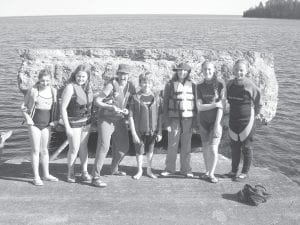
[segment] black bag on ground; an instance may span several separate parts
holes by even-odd
[[[251,185],[247,184],[245,184],[244,188],[237,193],[237,194],[239,201],[240,201],[253,206],[256,206],[267,201],[268,198],[270,198],[271,194],[267,193],[266,188],[261,185],[255,185],[253,188]]]

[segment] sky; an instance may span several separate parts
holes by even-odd
[[[9,16],[29,16],[52,15],[76,15],[99,14],[197,14],[220,15],[242,15],[243,12],[251,7],[258,5],[260,1],[264,3],[268,0],[0,0],[0,17]]]

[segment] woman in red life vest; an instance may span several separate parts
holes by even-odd
[[[44,184],[40,177],[39,172],[39,154],[41,154],[41,160],[43,171],[43,180],[48,181],[58,181],[57,178],[49,174],[49,160],[48,145],[50,138],[50,125],[53,125],[53,121],[57,121],[57,90],[51,87],[51,72],[48,70],[41,70],[38,77],[38,81],[27,93],[21,108],[25,121],[28,126],[29,135],[31,143],[32,149],[32,165],[34,177],[33,181],[33,185],[40,186]]]
[[[65,88],[62,95],[61,109],[61,113],[64,124],[65,125],[66,133],[69,142],[68,161],[68,169],[67,180],[70,184],[75,182],[75,173],[74,168],[76,159],[79,151],[79,155],[81,163],[81,177],[82,181],[91,181],[91,177],[88,172],[87,168],[88,162],[88,149],[87,145],[90,131],[91,115],[91,109],[93,98],[93,93],[90,84],[90,71],[88,66],[84,65],[79,65],[71,75],[69,82]]]
[[[180,141],[181,145],[180,152],[180,173],[187,177],[193,177],[192,169],[190,165],[191,151],[191,147],[192,127],[194,123],[196,115],[196,91],[195,84],[190,79],[191,68],[187,63],[182,63],[174,68],[174,76],[165,86],[163,104],[163,120],[168,131],[168,148],[166,160],[166,169],[160,174],[163,176],[167,176],[176,173],[176,160]]]

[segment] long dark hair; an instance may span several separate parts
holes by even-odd
[[[89,66],[84,64],[79,64],[81,65],[78,65],[76,69],[72,72],[70,77],[69,79],[69,83],[76,83],[76,75],[80,72],[82,71],[87,73],[88,77],[87,81],[86,82],[83,86],[83,90],[87,93],[89,92],[91,88],[90,85],[90,77],[91,75],[90,68]]]

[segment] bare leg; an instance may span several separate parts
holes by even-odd
[[[203,155],[205,168],[205,175],[208,175],[209,173],[209,149],[210,151],[208,142],[205,143],[203,143],[203,148],[202,146],[203,151]]]
[[[31,157],[32,155],[32,166],[34,178],[34,180],[36,180],[40,181],[39,168],[39,156],[40,148],[41,136],[41,132],[38,127],[33,126],[29,126],[29,135],[32,148]]]
[[[137,156],[136,154],[137,164],[138,170],[137,175],[136,173],[133,177],[133,179],[140,179],[142,175],[143,171],[142,167],[143,163],[143,156],[142,154],[138,154]]]
[[[78,153],[80,146],[81,128],[72,128],[73,132],[73,136],[70,138],[68,138],[69,143],[68,160],[68,179],[70,178],[75,180],[74,168]]]
[[[156,178],[158,177],[156,175],[152,173],[152,163],[153,155],[153,151],[151,151],[147,153],[147,175],[150,177],[155,179]]]
[[[215,177],[214,173],[215,173],[216,166],[218,161],[218,145],[210,145],[210,159],[209,172],[209,176],[211,177]]]
[[[81,137],[81,141],[79,151],[79,156],[81,163],[81,169],[82,173],[88,173],[87,166],[88,168],[88,147],[89,131],[89,127],[85,128],[82,128]]]
[[[50,135],[50,129],[48,128],[46,128],[41,131],[41,132],[40,153],[41,151],[41,160],[43,171],[44,178],[45,177],[49,177],[49,159],[48,146]]]

